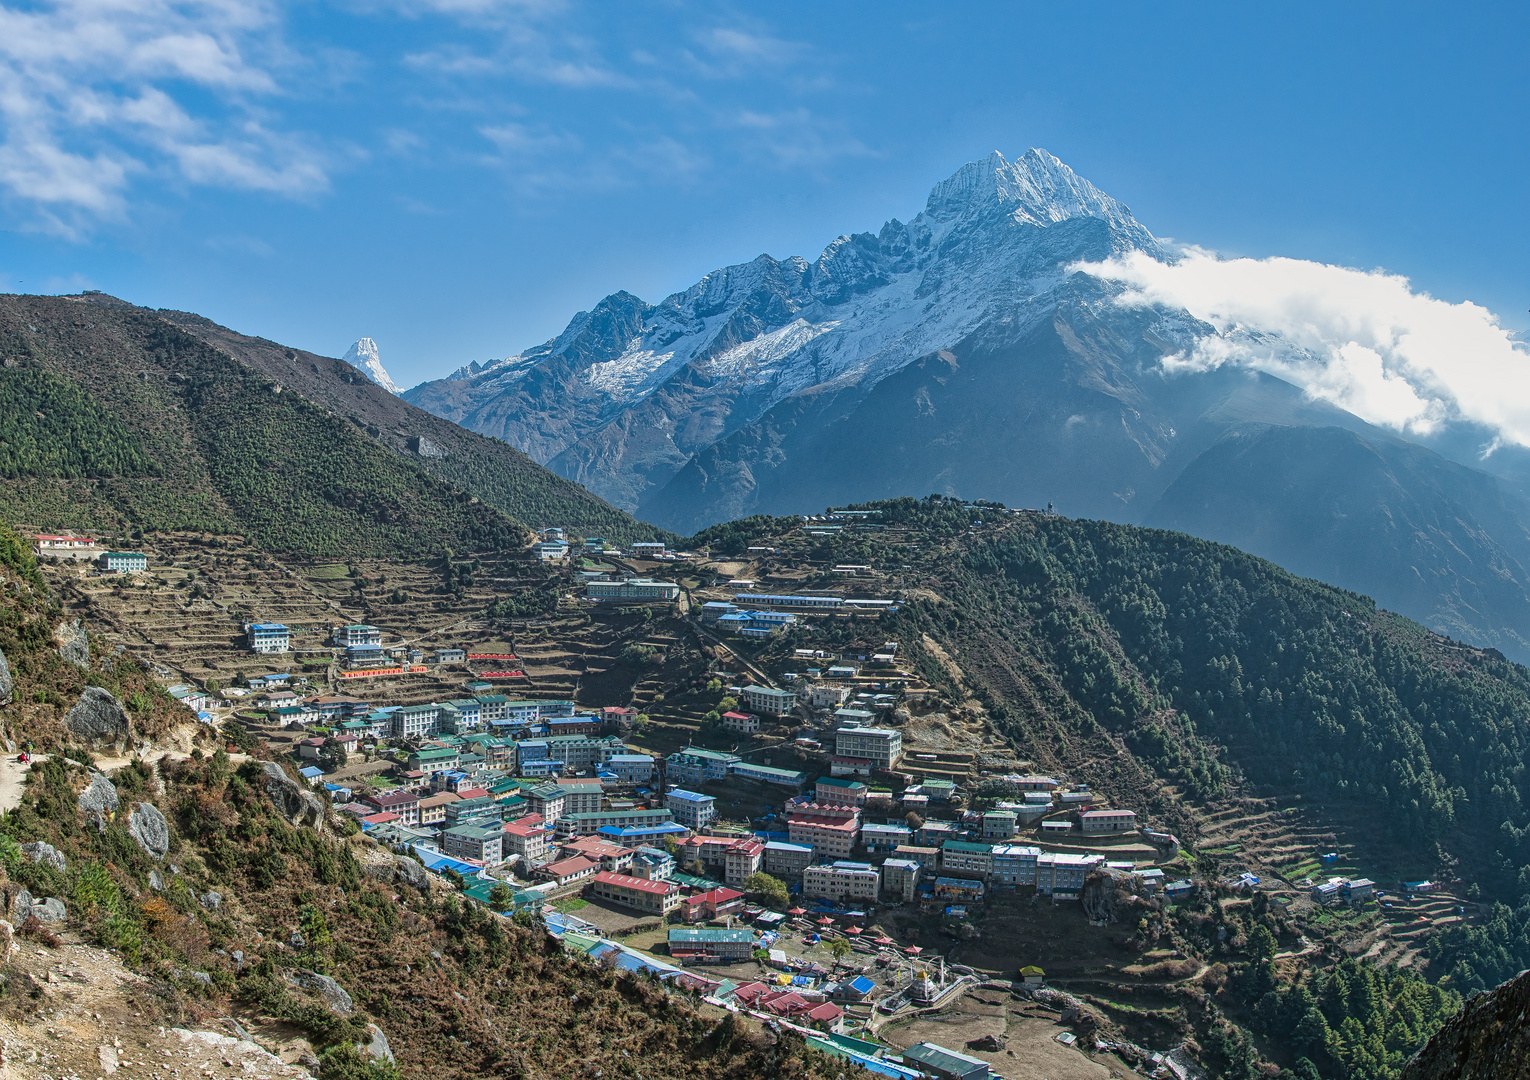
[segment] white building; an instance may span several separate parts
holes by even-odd
[[[284,653],[290,650],[290,629],[281,623],[252,623],[246,625],[249,646],[255,653]]]
[[[677,789],[668,793],[665,803],[676,821],[698,832],[712,823],[716,819],[715,797],[683,790]]]
[[[773,715],[785,715],[790,713],[797,703],[798,696],[795,692],[754,685],[744,687],[744,696],[749,707],[758,712]]]
[[[803,895],[807,898],[824,898],[836,901],[875,904],[880,888],[880,874],[871,864],[840,861],[828,865],[809,866],[803,870]]]
[[[890,770],[902,756],[902,733],[894,729],[866,728],[853,728],[836,731],[836,756],[869,760],[876,769]]]

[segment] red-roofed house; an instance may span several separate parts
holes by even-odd
[[[540,815],[530,814],[504,825],[503,852],[506,858],[512,855],[519,855],[527,867],[536,865],[546,859],[550,840],[554,833],[553,828],[547,825]]]
[[[685,899],[682,910],[683,919],[688,923],[700,922],[724,917],[742,911],[744,898],[742,893],[726,888],[716,888],[692,896]]]
[[[398,822],[402,820],[399,815],[389,812],[379,812],[360,819],[364,827],[372,827],[393,822]]]
[[[585,888],[585,895],[649,914],[665,915],[679,907],[682,902],[680,886],[672,881],[653,881],[632,876],[600,871]]]
[[[581,856],[574,856],[541,866],[536,872],[539,876],[552,881],[559,887],[581,881],[594,875],[600,870],[600,862]]]
[[[636,850],[615,844],[595,836],[584,836],[562,844],[561,849],[565,856],[581,855],[599,861],[601,869],[617,873],[625,872],[631,865]]]

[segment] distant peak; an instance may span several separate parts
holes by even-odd
[[[1002,209],[1014,218],[1042,225],[1082,216],[1107,218],[1122,224],[1135,223],[1128,208],[1104,193],[1046,150],[1034,147],[1013,162],[996,150],[984,158],[966,164],[931,190],[925,211],[942,216],[988,207]]]
[[[381,363],[378,347],[375,341],[369,337],[364,337],[357,340],[346,354],[343,359],[362,372],[373,382],[393,394],[399,394],[400,390]]]

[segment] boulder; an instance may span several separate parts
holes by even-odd
[[[404,856],[395,856],[394,872],[395,880],[399,883],[413,887],[423,892],[429,890],[430,875],[423,865],[416,859]]]
[[[13,698],[14,688],[14,682],[4,652],[0,649],[0,705],[10,704]]]
[[[116,786],[101,773],[96,773],[84,790],[80,792],[80,809],[89,814],[101,818],[110,817],[123,802],[116,794]]]
[[[127,738],[130,732],[129,720],[124,705],[108,691],[100,687],[89,686],[64,718],[64,726],[72,736],[95,745],[118,742]]]
[[[55,639],[58,644],[58,653],[67,662],[82,670],[90,670],[90,650],[88,636],[80,619],[61,623],[55,630]]]
[[[156,891],[163,891],[166,886],[164,876],[158,868],[150,869],[148,878],[148,882],[150,889]]]
[[[20,846],[21,850],[31,858],[34,862],[47,865],[61,873],[66,872],[67,868],[65,856],[51,845],[43,841],[35,841]]]
[[[66,907],[60,899],[51,897],[40,901],[33,900],[29,913],[43,923],[52,923],[63,922],[67,917]]]
[[[289,976],[290,981],[296,986],[316,993],[322,1000],[327,1008],[338,1016],[350,1016],[354,1011],[354,1004],[349,994],[333,978],[304,969]]]
[[[32,912],[34,900],[29,891],[23,887],[12,900],[10,911],[10,922],[16,927],[21,927]]]
[[[299,826],[306,825],[322,829],[326,808],[324,802],[315,794],[293,780],[275,762],[266,762],[262,768],[262,787],[275,806],[292,825]]]
[[[131,836],[144,852],[157,860],[162,860],[168,852],[170,843],[170,832],[168,823],[162,813],[153,804],[138,802],[129,816],[128,829]]]
[[[379,1062],[385,1061],[393,1065],[395,1060],[384,1032],[375,1024],[368,1024],[370,1040],[357,1043],[358,1050],[363,1054]]]
[[[207,909],[211,911],[217,911],[220,909],[222,900],[221,894],[215,891],[210,891],[199,897],[199,902]]]

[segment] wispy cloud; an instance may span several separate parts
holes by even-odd
[[[1183,309],[1216,329],[1189,350],[1164,361],[1169,371],[1205,370],[1229,363],[1275,374],[1367,420],[1399,430],[1427,433],[1446,421],[1458,419],[1486,426],[1504,441],[1530,447],[1530,351],[1501,326],[1494,313],[1472,302],[1449,303],[1413,289],[1407,277],[1285,258],[1223,260],[1204,250],[1189,249],[1179,261],[1164,264],[1138,252],[1106,262],[1080,264],[1073,268],[1125,287],[1116,302],[1128,306],[1162,306]]]
[[[13,202],[33,207],[38,223],[75,235],[93,220],[121,215],[127,188],[137,176],[163,174],[191,183],[301,196],[324,190],[329,183],[323,156],[301,138],[269,128],[257,118],[252,102],[279,93],[278,69],[292,60],[281,41],[278,9],[262,0],[49,0],[27,9],[0,6],[0,118],[5,130],[0,146],[0,186]],[[186,102],[197,100],[197,113]]]

